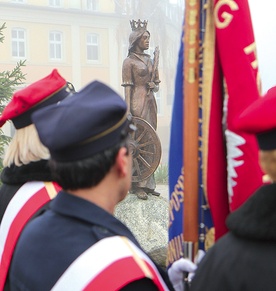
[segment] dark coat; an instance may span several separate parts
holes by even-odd
[[[192,282],[191,291],[223,291],[276,291],[276,265],[275,261],[276,255],[276,184],[270,184],[262,187],[239,208],[228,217],[226,222],[230,231],[215,244],[208,252],[197,269],[196,274]]]
[[[2,218],[7,207],[10,201],[20,187],[27,182],[32,181],[53,181],[50,172],[48,165],[46,160],[42,160],[37,162],[33,162],[27,165],[23,165],[19,167],[13,165],[9,167],[4,168],[1,174],[1,180],[3,184],[0,189],[0,223],[1,225]]]
[[[16,247],[10,270],[10,274],[11,290],[50,290],[58,279],[72,262],[82,253],[92,245],[104,238],[117,235],[127,237],[136,245],[141,248],[129,229],[117,219],[98,206],[85,200],[61,191],[54,200],[49,203],[49,209],[42,214],[31,221],[24,229]],[[157,290],[151,280],[144,279],[131,284],[123,290]],[[165,281],[169,282],[164,272]]]
[[[52,176],[49,169],[47,160],[39,160],[41,161],[34,162],[28,163],[30,164],[20,166],[20,167],[13,165],[10,167],[5,167],[1,173],[1,177],[2,185],[0,189],[0,226],[2,221],[3,216],[9,203],[18,190],[23,185],[27,182],[34,181],[53,181]],[[10,290],[9,285],[9,281],[7,278],[4,291]],[[43,208],[47,208],[46,204]],[[40,210],[43,211],[43,209]]]

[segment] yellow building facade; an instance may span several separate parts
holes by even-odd
[[[161,140],[163,151],[163,159],[166,164],[169,142],[169,127],[170,123],[176,66],[182,24],[183,8],[181,4],[172,4],[169,0],[157,1],[113,0],[0,0],[0,26],[5,22],[6,28],[3,32],[5,38],[0,47],[0,71],[11,70],[19,60],[26,60],[26,66],[22,69],[26,76],[25,86],[49,74],[53,68],[57,68],[61,75],[74,84],[76,91],[91,81],[96,79],[106,83],[123,96],[123,89],[121,85],[121,73],[123,60],[127,56],[128,38],[131,31],[129,19],[148,19],[148,29],[151,34],[150,54],[158,44],[160,51],[160,62],[159,67],[161,83],[160,92],[156,95],[158,106],[158,134]]]

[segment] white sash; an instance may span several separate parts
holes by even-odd
[[[46,203],[55,197],[57,193],[57,191],[52,182],[39,182],[28,182],[21,186],[9,203],[6,209],[1,222],[0,229],[0,289],[1,291],[4,287],[13,252],[22,229],[33,215]]]
[[[128,238],[117,236],[113,237],[109,237],[101,240],[92,246],[80,255],[67,269],[59,279],[51,290],[54,291],[61,291],[68,290],[66,291],[93,290],[116,290],[113,281],[114,276],[110,276],[108,269],[111,265],[120,262],[120,266],[126,259],[126,268],[122,269],[119,271],[124,278],[126,276],[125,272],[129,272],[130,277],[135,272],[129,269],[133,267],[139,269],[139,273],[143,273],[142,277],[146,277],[158,282],[160,290],[168,290],[163,280],[152,261],[135,245]],[[104,283],[100,286],[99,285],[93,286],[93,289],[87,287],[98,275],[103,275],[106,279]],[[132,281],[126,283],[122,277],[121,287]],[[128,258],[132,260],[133,264],[128,260]],[[118,282],[120,279],[116,277]]]

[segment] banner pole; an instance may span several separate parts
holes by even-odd
[[[184,130],[183,134],[184,154],[184,212],[183,216],[184,236],[184,255],[190,259],[193,260],[198,248],[198,192],[199,188],[198,181],[198,161],[199,157],[198,153],[199,141],[198,131],[199,107],[199,61],[200,17],[200,0],[185,0],[185,16],[184,39],[184,78],[183,82],[184,110]]]

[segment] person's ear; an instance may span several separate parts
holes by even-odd
[[[119,149],[116,159],[116,164],[118,171],[119,175],[122,176],[126,176],[128,171],[129,156],[128,151],[126,147],[123,147]]]
[[[260,150],[259,153],[259,163],[261,168],[266,175],[267,173],[266,180],[268,175],[271,181],[276,181],[276,150],[264,150],[266,151]]]

